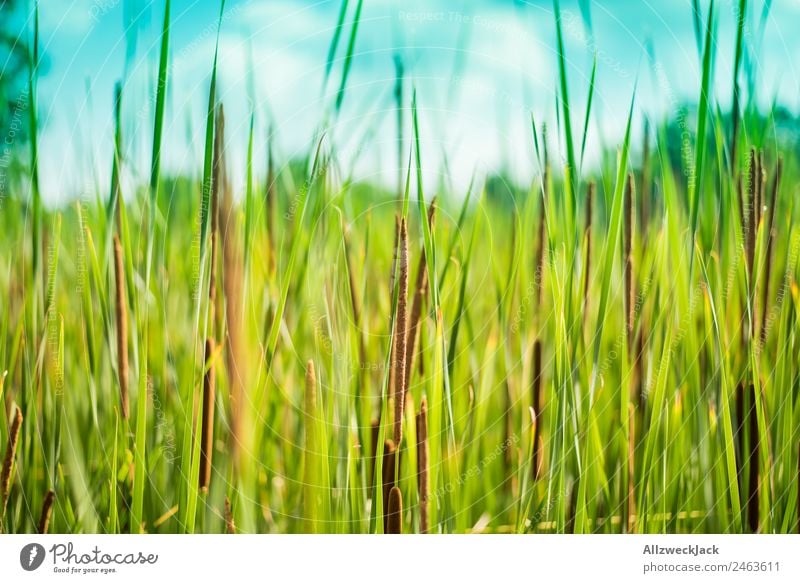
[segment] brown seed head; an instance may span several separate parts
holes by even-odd
[[[401,220],[398,262],[399,277],[398,282],[398,299],[397,316],[394,335],[397,347],[394,357],[393,373],[395,377],[394,392],[394,400],[395,406],[393,424],[393,438],[396,444],[399,444],[402,437],[402,425],[406,391],[405,380],[405,363],[407,355],[407,306],[408,284],[408,236],[405,218]]]
[[[118,363],[118,370],[122,416],[125,420],[129,418],[129,401],[128,378],[129,369],[128,358],[128,337],[127,306],[126,302],[123,252],[119,237],[115,233],[114,238],[114,249],[116,296],[117,347]]]
[[[624,210],[625,229],[624,236],[625,285],[626,325],[630,348],[632,338],[634,318],[634,296],[633,273],[633,258],[632,249],[634,224],[633,219],[634,178],[632,173],[629,173],[626,186]]]
[[[542,379],[542,346],[540,340],[536,340],[533,345],[532,398],[532,405],[535,415],[540,419],[543,407],[541,393]],[[534,479],[538,479],[541,475],[543,458],[541,450],[541,427],[542,423],[538,420],[535,427],[534,436],[532,468]]]
[[[236,534],[236,528],[233,515],[230,501],[228,497],[226,497],[224,503],[224,515],[226,526],[226,534]]]
[[[215,349],[215,342],[209,337],[206,341],[205,355],[207,370],[204,377],[201,441],[199,485],[200,490],[207,490],[210,483],[212,467],[214,420],[215,408],[215,365],[212,360]]]
[[[748,410],[747,415],[749,423],[749,446],[747,454],[749,462],[749,488],[746,506],[749,530],[753,533],[759,532],[760,513],[759,506],[760,484],[759,459],[759,434],[755,401],[758,397],[754,385],[750,384],[746,392],[748,399]]]
[[[0,502],[4,506],[10,492],[10,484],[15,456],[23,417],[19,408],[17,406],[12,424],[9,429],[7,445],[3,462],[2,471],[0,471]]]
[[[394,487],[390,490],[388,502],[388,517],[386,534],[402,534],[402,516],[403,512],[402,497],[400,489],[398,487]]]
[[[762,310],[760,340],[762,345],[766,342],[768,330],[767,329],[767,318],[769,299],[770,279],[771,279],[773,264],[773,254],[772,250],[776,235],[775,224],[775,208],[777,204],[777,195],[780,185],[782,175],[783,163],[782,158],[778,158],[776,169],[771,188],[768,212],[767,227],[767,248],[765,254],[765,272],[763,281],[762,302]]]
[[[635,459],[635,421],[636,417],[634,404],[628,403],[628,449],[627,454],[628,460],[628,504],[627,509],[628,521],[627,532],[635,532],[636,527],[635,520],[636,511],[635,490],[635,467],[634,463]]]
[[[38,534],[47,534],[52,511],[52,507],[55,499],[55,493],[53,490],[49,490],[45,496],[42,507],[38,527]]]
[[[388,527],[388,500],[390,491],[395,485],[396,454],[397,454],[395,443],[391,440],[387,439],[384,444],[383,458],[382,463],[383,464],[382,479],[383,485],[382,490],[384,513],[384,532]]]
[[[389,282],[389,295],[391,299],[394,293],[396,277],[397,265],[399,255],[400,239],[400,215],[395,215],[395,226],[393,252],[393,256]],[[396,360],[397,346],[395,331],[392,337],[390,353],[389,395],[393,400],[395,393],[395,380],[394,365]]]

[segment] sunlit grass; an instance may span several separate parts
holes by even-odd
[[[672,159],[673,119],[649,120],[644,137],[633,130],[645,107],[631,94],[621,144],[604,154],[598,168],[583,167],[598,69],[594,58],[585,106],[573,103],[558,3],[554,3],[558,61],[557,136],[531,118],[534,151],[529,188],[496,189],[496,183],[476,176],[466,192],[424,191],[423,164],[432,137],[420,132],[425,100],[397,61],[396,93],[402,176],[396,195],[342,173],[333,133],[360,35],[369,34],[358,3],[343,2],[325,65],[326,111],[304,161],[275,159],[271,141],[264,167],[254,157],[258,109],[253,103],[246,146],[246,192],[234,194],[228,179],[223,108],[217,90],[217,59],[211,64],[201,179],[165,175],[161,169],[169,76],[171,3],[167,0],[162,25],[149,182],[136,192],[122,193],[124,93],[117,88],[111,189],[58,210],[42,206],[38,188],[37,115],[31,106],[29,164],[14,178],[22,187],[0,215],[0,363],[2,532],[310,532],[319,533],[444,532],[794,532],[800,526],[798,309],[797,150],[772,138],[774,117],[747,101],[754,88],[743,86],[743,24],[737,25],[731,115],[723,113],[713,92],[717,25],[713,3],[694,19],[701,67],[696,127],[683,145],[692,155]],[[29,84],[34,105],[39,45],[34,33]]]

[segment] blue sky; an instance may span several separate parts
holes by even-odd
[[[475,170],[479,175],[504,167],[522,182],[534,174],[529,114],[553,124],[557,65],[551,0],[405,0],[365,0],[353,67],[343,110],[332,134],[345,169],[352,168],[358,176],[393,184],[397,173],[392,95],[395,55],[401,56],[418,89],[427,180],[436,181],[446,151],[453,184],[461,189]],[[48,68],[39,85],[43,187],[45,199],[52,203],[106,184],[110,162],[113,86],[123,80],[128,192],[146,177],[152,133],[152,103],[164,2],[145,0],[78,0],[74,2],[41,2],[41,44]],[[322,92],[323,71],[340,4],[339,0],[228,0],[220,34],[220,96],[225,106],[234,183],[240,186],[251,103],[255,102],[258,160],[264,160],[264,137],[272,120],[283,159],[305,153],[338,84],[354,0],[329,87]],[[593,53],[598,55],[598,85],[590,143],[589,164],[601,143],[619,139],[635,81],[639,79],[637,114],[665,115],[685,100],[695,100],[699,82],[699,62],[692,24],[691,0],[594,0],[590,3],[594,35],[589,35],[576,0],[562,0],[575,128],[581,124]],[[169,171],[200,172],[204,116],[220,5],[210,0],[174,0],[173,5],[170,83],[166,128],[165,166]],[[767,104],[775,95],[796,114],[800,97],[799,77],[795,68],[800,49],[795,27],[800,20],[800,0],[775,0],[764,31],[758,26],[763,3],[756,0],[747,18],[747,42],[758,65],[760,101]],[[724,108],[730,91],[736,0],[718,0],[718,51],[715,86]],[[653,43],[657,77],[646,55],[645,42]],[[25,13],[8,26],[25,28]]]

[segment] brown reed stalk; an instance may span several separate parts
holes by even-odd
[[[220,104],[217,111],[213,158],[212,181],[210,204],[210,274],[208,300],[209,299],[209,310],[214,310],[216,295],[216,272],[219,238],[219,212],[220,192],[224,178],[224,110]],[[215,321],[212,315],[211,320]]]
[[[236,534],[236,528],[230,501],[226,495],[224,502],[224,517],[226,528],[226,534]]]
[[[388,515],[386,534],[402,534],[402,518],[403,512],[402,495],[400,489],[397,487],[393,487],[390,491],[388,501]]]
[[[635,365],[635,376],[637,403],[640,410],[644,413],[645,404],[645,393],[644,389],[645,381],[645,364],[644,360],[645,356],[645,340],[647,336],[647,320],[643,313],[640,319],[639,332],[636,338]]]
[[[418,475],[419,504],[420,520],[420,534],[426,534],[429,532],[430,525],[429,504],[430,489],[429,480],[429,450],[427,420],[427,402],[425,397],[423,397],[420,404],[420,410],[416,417],[417,451]]]
[[[747,245],[746,236],[747,238],[747,223],[745,203],[743,196],[743,183],[741,174],[738,174],[737,179],[737,190],[738,206],[741,230],[745,241],[745,245]]]
[[[395,443],[388,438],[384,443],[383,458],[382,485],[382,490],[384,514],[383,518],[384,522],[384,532],[387,532],[389,512],[388,509],[388,500],[391,489],[395,486],[396,471],[396,461],[397,451]]]
[[[735,418],[736,426],[734,435],[737,441],[737,446],[736,450],[737,456],[737,474],[740,492],[743,492],[743,473],[745,449],[744,437],[745,413],[745,394],[743,381],[737,384],[735,395]]]
[[[760,176],[760,172],[758,168],[757,154],[754,148],[751,148],[749,160],[748,182],[747,189],[748,197],[746,210],[747,222],[745,231],[746,235],[746,246],[747,288],[745,314],[749,313],[750,325],[747,329],[747,342],[751,341],[755,334],[755,326],[756,318],[753,312],[755,295],[754,268],[755,249],[757,226],[758,183]],[[743,340],[746,335],[743,333]]]
[[[2,519],[5,513],[6,504],[10,491],[10,487],[14,462],[16,454],[23,417],[20,408],[16,407],[13,420],[9,428],[7,445],[4,457],[2,468],[0,472],[0,500],[2,503],[2,508],[0,512],[0,519]]]
[[[399,253],[400,239],[400,215],[395,215],[395,232],[393,250],[393,256],[389,282],[389,298],[393,297],[397,275],[397,266]],[[396,337],[396,333],[393,333],[391,340],[390,353],[389,392],[390,399],[394,399],[395,389],[395,376],[393,367],[396,359],[397,346]]]
[[[633,351],[632,343],[635,313],[634,301],[633,262],[633,257],[632,248],[634,223],[633,219],[634,197],[634,178],[632,173],[629,173],[626,185],[626,190],[624,200],[624,251],[625,271],[624,278],[625,292],[626,326],[629,350]]]
[[[585,327],[588,310],[589,290],[591,265],[592,243],[592,235],[591,231],[593,208],[593,200],[595,193],[596,186],[594,182],[590,182],[587,187],[585,227],[584,229],[586,241],[586,258],[584,272],[583,293],[584,291],[583,310],[583,322]]]
[[[417,357],[418,369],[418,374],[423,377],[425,373],[424,356],[424,344],[421,337],[418,344],[417,351],[418,359]]]
[[[628,174],[624,204],[624,251],[625,271],[624,275],[625,291],[625,314],[629,356],[633,364],[633,388],[635,399],[642,411],[644,410],[643,377],[642,359],[644,351],[644,329],[641,329],[637,339],[634,329],[636,314],[636,289],[634,265],[633,244],[636,222],[635,211],[637,207],[636,202],[635,181],[632,173]],[[642,229],[644,233],[645,226],[643,222]],[[645,205],[644,200],[640,204]]]
[[[215,350],[215,341],[211,338],[207,338],[205,349],[205,361],[207,369],[204,376],[203,392],[201,442],[199,480],[199,487],[201,491],[207,491],[210,483],[212,467],[215,397],[216,374],[213,354]]]
[[[222,319],[223,313],[217,295],[217,269],[219,253],[220,235],[220,229],[219,225],[221,200],[223,191],[226,187],[227,175],[225,152],[225,118],[223,104],[218,104],[215,122],[215,133],[213,146],[212,181],[209,205],[210,219],[210,254],[209,303],[209,318],[212,325],[212,334],[222,333]]]
[[[406,354],[404,372],[404,387],[407,392],[410,385],[411,371],[412,370],[418,333],[422,312],[423,303],[428,291],[428,282],[426,258],[424,249],[423,248],[418,264],[414,295],[413,299],[410,319],[408,327],[406,346]],[[428,221],[432,229],[435,216],[435,198],[429,206],[428,215]]]
[[[537,339],[534,343],[533,350],[532,406],[536,417],[538,421],[534,433],[534,438],[532,464],[533,479],[540,479],[543,459],[542,452],[541,436],[542,398],[541,394],[542,380],[542,348],[541,341]]]
[[[408,252],[408,236],[405,218],[401,219],[399,252],[398,259],[398,303],[394,334],[397,348],[395,354],[395,360],[393,364],[393,373],[395,377],[394,398],[393,440],[398,446],[402,437],[402,426],[406,392],[405,377],[405,363],[407,355],[407,323],[408,265],[409,261]]]
[[[224,286],[226,310],[227,345],[225,353],[226,361],[226,368],[230,390],[231,410],[231,434],[234,458],[238,461],[242,426],[243,408],[245,400],[244,393],[245,356],[242,339],[242,266],[238,252],[225,253],[224,268]]]
[[[243,265],[238,243],[231,231],[226,230],[222,240],[223,262],[222,280],[225,297],[225,326],[227,330],[227,344],[225,354],[225,368],[230,389],[231,409],[231,434],[234,453],[234,459],[238,460],[242,423],[242,413],[244,402],[244,375],[246,371],[242,334],[242,311]],[[232,205],[227,205],[226,214],[229,218],[228,225],[234,220],[234,211]]]
[[[636,415],[636,411],[633,404],[629,402],[628,411],[628,448],[627,452],[628,474],[628,490],[627,495],[628,499],[627,512],[628,517],[627,533],[636,533],[636,508],[635,485],[635,461],[636,427],[635,423]]]
[[[747,393],[750,397],[748,414],[749,438],[749,448],[748,452],[749,460],[749,471],[747,508],[748,524],[749,528],[752,533],[757,533],[759,529],[759,439],[755,400],[757,398],[754,385],[751,383],[748,388]]]
[[[123,254],[122,246],[118,235],[114,233],[114,251],[116,295],[115,311],[116,309],[118,371],[120,392],[121,408],[123,419],[129,419],[129,391],[128,378],[129,372],[128,349],[128,319],[126,299]]]
[[[737,181],[736,185],[737,193],[739,215],[742,238],[742,243],[744,247],[745,263],[747,263],[749,255],[749,233],[748,226],[749,214],[744,196],[744,188],[742,174],[737,171]],[[745,328],[742,327],[740,337],[741,342],[743,349],[746,345],[747,337],[745,333]],[[741,313],[743,316],[747,313],[746,298],[742,300]]]
[[[218,188],[217,192],[219,208],[220,232],[222,243],[222,266],[226,338],[225,363],[230,392],[231,412],[231,444],[234,463],[238,465],[242,438],[244,394],[244,355],[242,337],[242,310],[243,264],[236,232],[237,218],[227,168],[224,139],[225,128],[223,111],[221,104],[215,143],[218,173],[214,183]]]
[[[756,205],[757,189],[756,185],[758,180],[757,159],[755,148],[751,149],[749,163],[750,164],[749,173],[748,195],[747,224],[746,228],[747,240],[746,251],[748,275],[752,285],[756,227]]]
[[[755,395],[753,385],[741,382],[737,385],[736,400],[736,417],[737,423],[736,434],[738,445],[737,470],[740,490],[745,498],[743,505],[746,511],[748,528],[752,532],[757,532],[759,519],[758,488],[758,428],[755,407]],[[745,464],[749,464],[747,492],[744,488],[744,472]],[[749,436],[749,441],[744,440]]]
[[[43,502],[39,520],[37,530],[38,534],[47,534],[48,532],[52,509],[55,498],[55,493],[53,490],[49,490],[46,494]]]
[[[777,193],[779,189],[782,175],[783,158],[779,158],[777,162],[775,173],[772,184],[768,211],[767,238],[767,246],[765,254],[765,270],[762,293],[761,342],[762,346],[766,342],[767,332],[767,318],[770,283],[773,261],[773,245],[776,237],[775,220],[775,210],[777,203]]]

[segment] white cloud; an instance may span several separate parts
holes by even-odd
[[[87,34],[100,17],[115,9],[121,0],[75,0],[71,2],[47,2],[39,4],[40,28],[43,40],[52,35],[60,35],[79,36]]]

